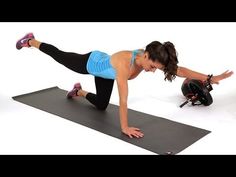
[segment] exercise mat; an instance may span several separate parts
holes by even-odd
[[[119,106],[110,103],[105,111],[99,111],[84,98],[78,97],[71,99],[66,98],[67,91],[56,86],[34,92],[12,97],[14,100],[39,109],[63,118],[93,129],[124,141],[145,149],[158,154],[177,154],[197,141],[209,133],[210,131],[176,122],[160,117],[151,115],[134,110],[128,109],[129,123],[130,126],[137,127],[144,133],[144,137],[140,138],[130,138],[121,132],[119,118]]]

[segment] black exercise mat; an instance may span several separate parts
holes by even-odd
[[[129,125],[140,128],[144,134],[144,138],[133,138],[131,139],[120,131],[119,114],[119,107],[110,103],[106,111],[99,111],[84,98],[67,99],[66,96],[67,91],[56,87],[50,88],[30,93],[13,97],[13,99],[39,109],[56,115],[96,130],[103,133],[130,143],[159,154],[164,154],[168,152],[175,154],[183,150],[210,132],[206,130],[176,122],[163,118],[128,109],[129,120]]]

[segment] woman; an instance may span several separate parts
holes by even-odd
[[[177,76],[193,79],[204,80],[208,79],[208,75],[197,72],[184,67],[178,66],[177,54],[174,45],[170,42],[161,43],[157,41],[152,42],[146,46],[145,50],[124,51],[120,51],[110,56],[110,55],[100,51],[93,51],[86,54],[80,54],[61,51],[52,45],[41,42],[35,39],[33,33],[29,33],[16,42],[16,49],[20,49],[23,47],[34,47],[47,54],[68,68],[76,72],[83,74],[90,74],[95,76],[96,94],[91,93],[83,90],[80,83],[75,84],[72,90],[67,95],[68,99],[78,96],[86,98],[86,99],[100,110],[105,110],[108,106],[113,87],[114,81],[116,79],[119,93],[119,108],[121,131],[131,138],[134,137],[138,138],[143,137],[144,134],[138,128],[129,126],[128,123],[127,110],[128,88],[128,81],[137,77],[143,70],[147,71],[155,72],[156,69],[162,70],[165,76],[164,80],[172,81]],[[230,77],[234,72],[225,71],[224,73],[212,77],[211,82],[212,83],[218,84],[220,80]]]

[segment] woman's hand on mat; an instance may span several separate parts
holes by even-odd
[[[219,84],[219,81],[225,79],[229,77],[233,74],[233,71],[231,71],[229,72],[228,70],[222,73],[223,74],[217,75],[212,77],[211,82],[213,84]]]
[[[131,127],[127,127],[123,129],[122,132],[127,135],[131,138],[135,137],[138,138],[145,136],[144,135],[140,130],[139,128]]]

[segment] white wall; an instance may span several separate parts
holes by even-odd
[[[130,50],[144,47],[155,39],[161,42],[170,41],[174,43],[179,57],[179,65],[185,66],[191,69],[208,74],[219,74],[227,69],[236,71],[235,33],[236,29],[236,23],[162,23],[158,22],[154,23],[92,23],[88,22],[84,23],[79,22],[75,23],[27,23],[0,23],[0,51],[0,74],[1,78],[0,97],[0,140],[6,143],[1,147],[0,153],[96,153],[138,153],[151,153],[133,146],[113,139],[102,135],[64,120],[57,120],[55,116],[32,109],[13,101],[11,97],[17,95],[57,85],[64,89],[69,90],[75,82],[80,81],[84,89],[91,91],[95,90],[92,76],[78,74],[57,63],[51,58],[36,49],[25,49],[17,50],[15,46],[16,40],[29,32],[33,32],[37,40],[53,44],[62,50],[80,53],[85,53],[96,49],[104,51],[110,54],[120,50]],[[234,131],[236,118],[235,105],[236,91],[235,76],[223,81],[219,85],[215,85],[212,94],[214,102],[210,107],[196,107],[186,106],[183,110],[178,107],[183,100],[180,89],[183,79],[178,77],[173,83],[164,82],[162,72],[158,71],[154,73],[143,73],[136,79],[129,82],[129,108],[168,118],[177,121],[208,129],[213,131],[204,141],[208,138],[214,147],[219,140],[218,136],[223,134],[222,141]],[[109,141],[110,146],[112,141],[118,141],[115,147],[106,147],[93,140],[94,145],[88,144],[87,139],[93,138],[94,134],[103,140],[100,141]],[[198,148],[191,151],[191,147],[182,153],[212,153],[210,145],[209,151],[201,142]],[[224,150],[222,142],[220,147],[213,153],[236,153],[235,146],[231,144],[232,149]],[[84,131],[84,136],[83,149],[80,144],[76,144],[73,138],[77,139],[79,126],[79,131]],[[119,104],[116,84],[112,94],[111,103]],[[62,139],[71,146],[63,146]],[[28,139],[34,142],[30,147]],[[53,126],[56,133],[51,132]],[[92,136],[85,132],[93,132]],[[71,131],[78,132],[77,136]],[[21,145],[17,142],[21,139]],[[19,126],[25,127],[22,130]],[[44,133],[40,133],[43,128]],[[60,134],[61,139],[57,139]],[[69,141],[68,137],[73,137]],[[47,142],[51,146],[46,146]],[[96,145],[96,150],[92,149]],[[54,140],[53,144],[50,137]]]

